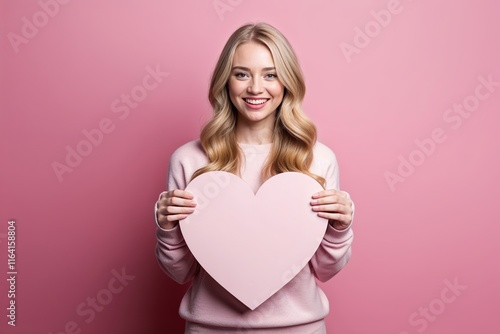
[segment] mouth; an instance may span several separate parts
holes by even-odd
[[[254,99],[256,98],[243,98],[243,99],[247,105],[248,106],[251,108],[259,108],[265,105],[269,100],[268,98]]]
[[[263,104],[269,100],[270,99],[265,98],[261,99],[243,98],[244,101],[249,104],[255,105],[259,105]]]

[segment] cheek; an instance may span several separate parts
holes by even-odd
[[[274,85],[268,90],[273,96],[274,97],[282,99],[284,94],[284,86],[280,84],[275,84],[277,85]]]
[[[229,94],[232,100],[235,97],[239,96],[241,93],[241,85],[237,84],[239,83],[237,82],[232,81],[228,82],[228,88]]]

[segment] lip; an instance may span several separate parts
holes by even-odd
[[[268,98],[259,98],[262,99],[267,99],[267,101],[261,104],[256,105],[252,104],[249,103],[244,100],[247,98],[243,98],[243,100],[246,106],[251,109],[256,110],[263,108],[265,106],[266,106],[270,99]],[[250,98],[253,99],[260,99],[258,98]]]

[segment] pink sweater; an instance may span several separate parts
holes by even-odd
[[[186,333],[326,333],[323,320],[329,311],[328,299],[317,284],[315,278],[323,282],[327,281],[342,269],[350,259],[353,234],[351,227],[340,232],[329,225],[319,247],[312,259],[288,284],[258,307],[252,311],[245,306],[216,282],[197,262],[188,248],[178,226],[168,231],[157,226],[157,242],[156,255],[161,267],[166,274],[178,283],[184,283],[192,280],[192,284],[181,301],[179,313],[186,321]],[[177,149],[171,156],[167,189],[185,189],[193,173],[199,168],[207,164],[207,159],[198,141],[192,141]],[[271,144],[258,145],[240,144],[245,156],[245,162],[242,167],[242,177],[256,193],[261,184],[259,179],[260,171],[271,148]],[[334,153],[326,146],[318,142],[314,149],[314,159],[310,171],[326,178],[326,189],[339,189],[338,165]]]

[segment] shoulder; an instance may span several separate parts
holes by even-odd
[[[314,156],[313,163],[324,166],[327,165],[336,165],[337,163],[337,159],[335,154],[332,149],[331,149],[327,146],[321,142],[317,141],[314,146],[313,149],[313,154]]]
[[[193,140],[186,143],[181,146],[175,150],[172,154],[170,159],[172,163],[179,163],[181,164],[206,160],[206,156],[204,151],[199,140]]]
[[[208,163],[208,159],[206,156],[199,140],[193,140],[182,145],[173,152],[170,158],[167,189],[183,189],[185,188],[194,172]]]
[[[182,170],[183,174],[189,174],[193,173],[198,169],[208,164],[208,159],[203,149],[199,140],[194,140],[184,144],[175,150],[172,154],[170,158],[170,171],[176,173],[180,172]]]
[[[315,174],[324,177],[326,181],[325,189],[339,189],[339,172],[337,159],[335,153],[329,147],[317,141],[313,149],[313,161],[311,165],[310,171]]]

